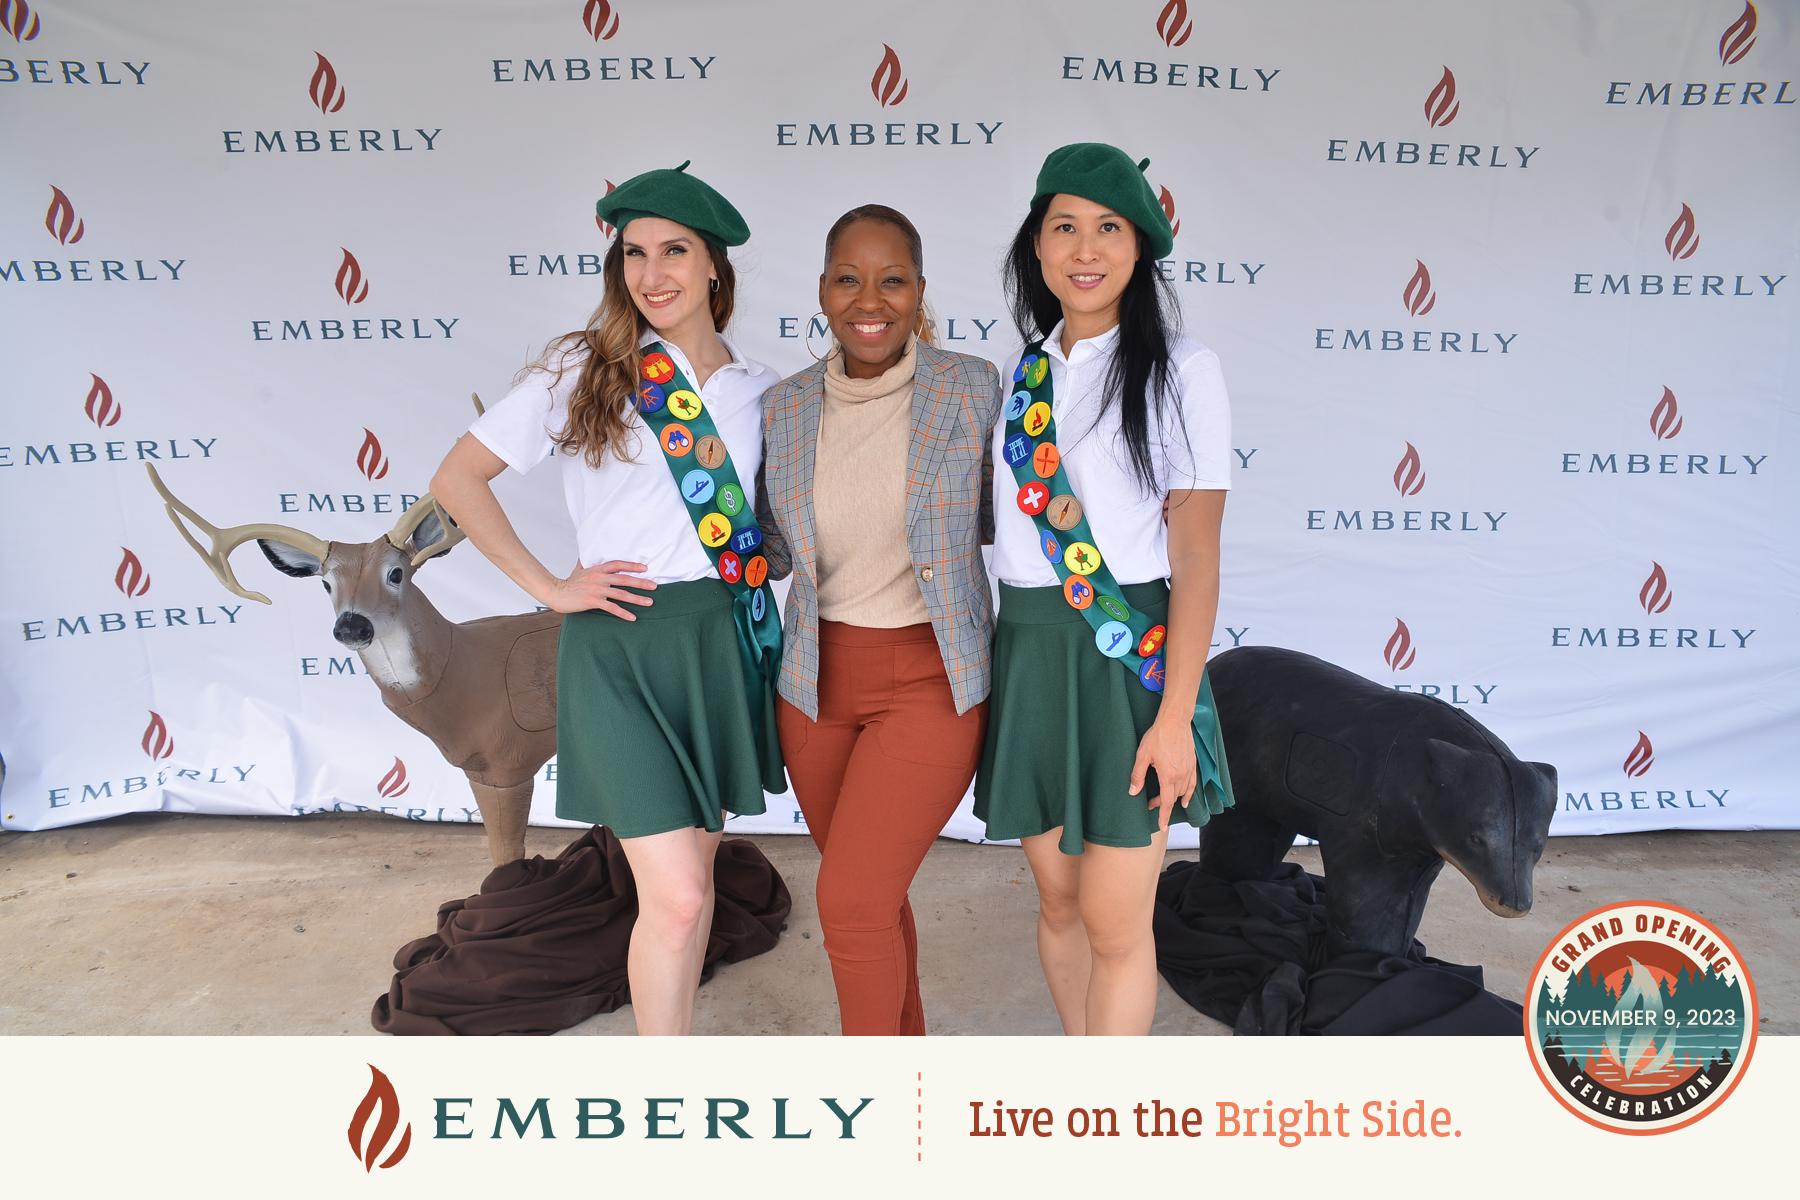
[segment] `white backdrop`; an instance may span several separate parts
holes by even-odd
[[[425,821],[474,817],[464,779],[385,709],[358,661],[332,640],[330,599],[240,549],[238,573],[274,605],[243,603],[218,585],[155,504],[142,461],[216,524],[277,520],[346,543],[379,537],[467,422],[472,389],[494,399],[549,336],[581,325],[600,294],[593,201],[609,182],[687,158],[747,215],[736,338],[784,373],[802,367],[824,229],[848,206],[880,200],[916,219],[944,344],[1002,361],[1017,345],[1003,313],[997,267],[1045,152],[1070,140],[1111,140],[1142,157],[1180,224],[1169,273],[1192,332],[1220,352],[1233,398],[1237,471],[1227,519],[1218,642],[1306,649],[1394,687],[1438,693],[1562,775],[1556,833],[1796,826],[1800,804],[1785,772],[1799,714],[1794,450],[1800,360],[1800,12],[1790,0],[1677,0],[1458,5],[1297,0],[1288,4],[944,2],[888,7],[758,0],[474,3],[0,0],[0,328],[7,364],[0,454],[6,667],[0,693],[1,825],[29,831],[149,809],[278,815],[365,807]],[[524,609],[529,601],[466,546],[420,573],[422,587],[453,620]],[[569,566],[573,542],[552,470],[499,486],[526,539],[553,568]],[[798,830],[786,798],[734,830]],[[537,789],[536,819],[553,821],[554,763]],[[979,834],[965,807],[949,832]]]

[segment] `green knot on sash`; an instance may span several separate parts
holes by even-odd
[[[634,405],[657,441],[696,534],[733,599],[733,621],[746,682],[746,699],[759,750],[763,790],[777,794],[787,788],[774,723],[774,698],[782,638],[781,624],[768,578],[768,560],[760,553],[763,537],[728,450],[709,411],[660,341],[644,347]]]
[[[1061,580],[1064,600],[1082,614],[1094,632],[1095,651],[1117,661],[1149,691],[1161,693],[1166,682],[1166,663],[1161,652],[1168,629],[1131,608],[1095,540],[1084,509],[1064,469],[1055,439],[1054,400],[1050,365],[1041,340],[1027,346],[1013,376],[1014,390],[1004,406],[1005,428],[1003,455],[1019,487],[1014,503],[1035,523],[1040,549]],[[1198,824],[1233,804],[1230,774],[1210,677],[1204,670],[1192,721],[1199,781],[1188,808],[1199,813]]]

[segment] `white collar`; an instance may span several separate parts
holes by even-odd
[[[641,349],[659,341],[676,358],[685,375],[692,375],[692,367],[685,355],[672,341],[667,341],[653,328],[647,328],[640,337],[637,345]],[[731,339],[721,332],[719,336],[730,355],[730,361],[720,367],[708,381],[719,373],[735,368],[742,370],[747,374],[752,370],[750,363]]]
[[[1059,320],[1046,338],[1044,344],[1045,352],[1066,366],[1090,358],[1110,354],[1116,345],[1119,334],[1119,327],[1117,323],[1102,333],[1076,342],[1069,355],[1065,356],[1061,347],[1061,340],[1066,321]]]

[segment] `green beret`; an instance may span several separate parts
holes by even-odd
[[[686,174],[688,160],[676,168],[651,170],[630,178],[600,199],[595,208],[600,219],[622,232],[627,224],[636,217],[659,216],[695,230],[710,240],[726,247],[742,245],[751,235],[740,213],[723,195],[696,177]]]
[[[1169,220],[1143,174],[1150,162],[1146,158],[1134,164],[1122,149],[1103,143],[1077,143],[1058,148],[1046,158],[1038,175],[1033,200],[1047,195],[1072,194],[1102,205],[1128,220],[1145,234],[1153,258],[1166,258],[1173,250],[1173,234]]]

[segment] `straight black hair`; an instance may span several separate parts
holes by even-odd
[[[1158,271],[1143,231],[1137,230],[1138,259],[1119,302],[1119,346],[1104,384],[1100,412],[1119,404],[1121,427],[1133,474],[1147,495],[1160,491],[1150,440],[1151,418],[1161,426],[1171,390],[1170,342],[1179,329],[1179,306],[1172,287]],[[1009,249],[1003,274],[1010,312],[1022,339],[1028,344],[1045,338],[1063,317],[1062,306],[1045,281],[1035,242],[1052,197],[1044,196],[1034,200]]]

